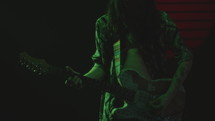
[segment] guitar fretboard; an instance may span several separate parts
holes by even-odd
[[[85,85],[90,85],[91,87],[95,87],[101,90],[102,91],[108,92],[118,97],[128,101],[132,101],[133,100],[135,95],[135,91],[131,90],[128,89],[115,84],[111,84],[110,82],[103,80],[104,81],[98,80],[93,79],[83,76],[81,77],[80,78],[85,81]]]

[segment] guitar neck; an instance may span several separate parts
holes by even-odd
[[[133,100],[135,95],[135,91],[130,90],[126,88],[120,86],[116,84],[111,84],[109,81],[105,80],[98,80],[90,78],[85,76],[80,75],[76,75],[79,76],[83,81],[83,85],[85,85],[87,87],[94,88],[98,89],[103,92],[108,92],[114,95],[119,98],[121,98],[128,101],[132,101]],[[54,73],[58,74],[56,75],[61,75],[61,77],[65,79],[66,78],[69,76],[74,76],[74,73],[69,73],[71,72],[66,71],[66,69],[59,68],[53,67],[52,69]]]
[[[124,99],[130,101],[128,100],[133,100],[133,98],[135,94],[135,92],[119,86],[120,85],[117,85],[109,83],[109,81],[102,80],[102,81],[89,78],[89,77],[82,76],[68,71],[67,70],[66,68],[57,67],[49,64],[44,60],[43,59],[39,59],[32,57],[25,52],[21,53],[20,54],[20,58],[19,62],[21,66],[40,77],[44,77],[44,76],[57,78],[62,80],[66,80],[69,76],[73,76],[76,75],[80,77],[83,81],[84,85],[85,85],[88,87],[93,87],[98,89],[101,91],[109,92],[110,93],[116,96]]]
[[[126,88],[124,88],[120,86],[115,84],[111,84],[110,82],[103,80],[97,80],[87,77],[83,76],[79,77],[83,80],[84,80],[84,85],[86,85],[90,87],[96,88],[104,92],[108,92],[116,96],[117,97],[121,98],[128,101],[132,101],[133,100],[135,95],[135,91],[130,90]]]

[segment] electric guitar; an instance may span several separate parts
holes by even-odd
[[[21,53],[20,54],[19,64],[27,70],[28,70],[36,75],[41,76],[47,76],[52,73],[52,75],[61,75],[59,76],[65,79],[67,79],[70,75],[70,77],[75,75],[80,77],[83,81],[83,85],[91,87],[96,88],[102,91],[108,92],[119,98],[123,100],[125,105],[123,107],[117,108],[114,109],[113,112],[115,116],[119,116],[122,118],[133,118],[141,120],[145,120],[150,118],[151,121],[155,120],[157,119],[153,119],[154,115],[152,112],[152,107],[150,107],[149,102],[166,92],[170,84],[171,80],[167,80],[163,79],[155,80],[149,83],[144,80],[139,79],[133,80],[129,77],[127,77],[122,75],[122,77],[124,77],[124,82],[126,82],[127,83],[122,83],[122,85],[116,85],[112,84],[107,81],[102,81],[93,79],[73,73],[67,71],[66,68],[59,68],[49,64],[43,59],[41,59],[35,58],[29,55],[25,52]],[[184,108],[185,98],[185,94],[183,90],[179,90],[171,102],[166,109],[162,114],[162,117],[169,116],[182,112]],[[145,85],[140,87],[136,86],[138,83],[143,85]],[[153,86],[153,89],[148,89]],[[69,86],[69,81],[68,84]]]

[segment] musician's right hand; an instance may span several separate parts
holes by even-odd
[[[73,87],[77,89],[79,89],[83,88],[83,83],[81,79],[78,75],[79,75],[81,74],[75,71],[75,70],[68,66],[66,66],[66,70],[69,72],[75,74],[70,76],[65,80],[65,85],[70,86],[68,87]]]

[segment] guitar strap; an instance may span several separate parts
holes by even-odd
[[[120,85],[122,85],[121,81],[120,81],[119,77],[121,70],[121,40],[120,39],[114,43],[113,46],[114,60],[115,69],[117,80]]]
[[[120,40],[119,40],[113,44],[113,45],[114,59],[116,72],[117,76],[119,75],[120,71],[120,54],[121,56],[120,51]]]

